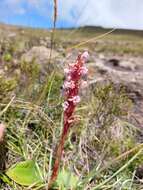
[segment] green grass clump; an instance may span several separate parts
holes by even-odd
[[[1,101],[6,98],[9,96],[7,95],[9,95],[16,89],[17,85],[17,80],[16,82],[15,78],[10,79],[6,79],[5,77],[0,76],[0,82],[1,80],[0,85],[0,99]]]
[[[106,156],[110,159],[113,157],[118,156],[123,152],[135,145],[134,139],[135,135],[134,130],[126,126],[123,121],[125,120],[129,110],[130,110],[132,105],[131,101],[128,97],[123,87],[121,87],[117,89],[112,82],[108,84],[102,85],[97,85],[95,91],[93,91],[93,93],[91,101],[91,114],[89,122],[89,125],[91,125],[91,129],[92,137],[95,135],[96,138],[91,138],[91,141],[97,150],[99,149],[101,152],[103,144],[106,151]]]
[[[12,60],[12,55],[9,53],[5,53],[3,56],[3,60],[7,62],[11,62]]]

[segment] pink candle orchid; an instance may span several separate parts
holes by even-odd
[[[64,101],[63,105],[64,113],[64,119],[63,123],[64,123],[63,129],[61,137],[56,153],[56,157],[53,168],[53,171],[49,185],[50,188],[51,186],[56,179],[57,177],[61,159],[65,141],[67,137],[69,130],[72,125],[74,121],[74,116],[73,114],[77,105],[80,101],[79,90],[82,85],[83,87],[82,83],[84,83],[84,87],[86,82],[84,81],[82,81],[82,77],[86,77],[84,76],[87,75],[88,70],[85,65],[86,62],[89,56],[88,52],[84,52],[84,53],[79,55],[75,63],[73,64],[69,64],[67,69],[66,67],[64,70],[65,76],[65,80],[63,86],[63,91]]]

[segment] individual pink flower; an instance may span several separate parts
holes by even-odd
[[[69,104],[66,100],[63,104],[63,107],[64,111],[68,108]]]
[[[68,88],[74,89],[75,85],[74,81],[70,80],[72,81],[65,81],[63,87],[63,89],[70,89]]]
[[[74,105],[78,104],[80,101],[80,96],[74,96],[73,98],[69,98],[68,101],[73,102]]]
[[[84,67],[81,67],[80,71],[82,76],[83,76],[87,75],[88,71],[87,67],[83,66]]]
[[[82,81],[81,83],[81,87],[82,89],[87,87],[88,85],[87,81]]]
[[[86,51],[81,55],[81,59],[85,60],[83,61],[85,62],[89,59],[89,55],[88,51]]]
[[[2,142],[4,137],[5,131],[5,125],[4,124],[0,124],[0,142]]]
[[[71,80],[71,76],[69,74],[67,77],[66,75],[66,80],[69,81]]]
[[[70,73],[70,69],[65,68],[64,71],[65,76],[66,75]]]

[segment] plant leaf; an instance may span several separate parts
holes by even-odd
[[[21,185],[26,186],[30,186],[34,184],[36,185],[37,184],[42,183],[43,180],[38,167],[36,163],[32,160],[28,160],[23,162],[18,163],[10,168],[6,173],[7,176],[18,184]]]
[[[77,185],[78,179],[78,177],[72,173],[63,169],[63,170],[59,172],[56,182],[56,186],[58,186],[58,188],[67,189],[75,189]]]

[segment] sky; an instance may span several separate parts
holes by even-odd
[[[143,29],[143,0],[58,0],[58,14],[57,27],[62,28],[85,26],[86,25],[100,26],[108,28],[115,28],[138,29]],[[47,28],[51,28],[53,24],[53,0],[0,0],[0,22],[8,23],[9,24],[22,25],[34,27]]]

